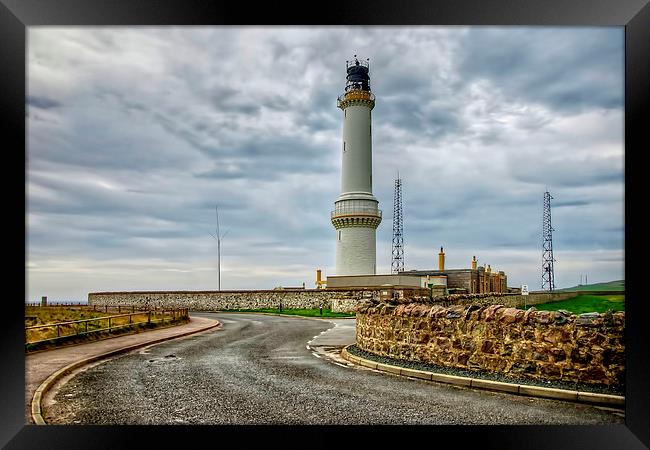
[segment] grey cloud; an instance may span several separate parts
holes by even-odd
[[[602,158],[586,160],[565,158],[561,162],[556,159],[544,159],[542,154],[535,160],[524,160],[515,157],[508,163],[511,165],[514,178],[519,181],[543,185],[550,185],[558,187],[579,187],[584,186],[617,183],[622,183],[624,179],[620,158]]]
[[[555,207],[565,207],[586,206],[592,204],[592,202],[583,200],[565,200],[563,201],[553,202],[552,206]]]
[[[589,107],[612,108],[623,108],[623,61],[622,56],[623,30],[610,27],[581,29],[544,27],[509,30],[490,28],[472,28],[465,37],[463,48],[464,52],[459,68],[463,77],[468,81],[483,78],[489,79],[509,96],[542,103],[565,113],[579,111]]]
[[[251,278],[250,273],[276,270],[278,266],[296,264],[326,270],[334,264],[334,231],[328,218],[340,186],[340,140],[342,114],[334,102],[345,85],[344,60],[355,53],[371,59],[372,85],[378,100],[373,112],[374,188],[385,216],[377,234],[378,265],[389,267],[394,172],[399,168],[405,181],[405,237],[408,252],[441,246],[474,250],[482,260],[503,249],[537,257],[541,219],[541,192],[549,184],[556,199],[554,214],[558,249],[619,249],[622,245],[622,160],[608,157],[621,145],[615,132],[592,134],[590,123],[576,136],[556,124],[556,117],[573,117],[576,111],[615,106],[621,81],[615,59],[622,54],[622,42],[608,40],[608,33],[591,31],[587,40],[577,29],[561,32],[562,47],[552,32],[512,30],[514,34],[428,28],[377,27],[209,28],[140,30],[102,31],[80,55],[73,71],[64,64],[73,46],[61,47],[55,33],[35,41],[42,62],[32,68],[30,90],[38,99],[57,99],[64,107],[37,108],[44,121],[29,117],[28,181],[34,189],[28,200],[28,260],[79,258],[98,261],[97,271],[119,290],[125,284],[102,270],[102,263],[133,261],[132,274],[151,269],[151,261],[196,272],[191,275],[213,284],[213,271],[200,272],[215,262],[215,243],[207,233],[215,228],[214,204],[218,202],[222,230],[231,229],[222,249],[227,262],[247,268],[230,276],[241,284],[232,288],[264,287],[273,276]],[[468,85],[486,79],[495,95],[481,91],[479,99],[468,96]],[[412,268],[435,266],[435,254],[419,260],[407,252],[407,262]],[[513,259],[498,268],[531,272],[537,280],[538,266],[524,268]],[[115,184],[116,190],[97,187],[88,174]],[[109,61],[130,71],[128,77],[102,64]],[[466,111],[476,101],[484,103],[474,116]],[[136,90],[130,87],[132,78],[145,77]]]
[[[58,108],[62,106],[61,102],[42,96],[32,96],[28,95],[26,98],[27,105],[35,107],[35,108],[44,109]]]

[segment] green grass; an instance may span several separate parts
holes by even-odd
[[[279,308],[265,308],[263,309],[236,309],[222,310],[226,312],[249,312],[270,313],[277,314],[294,315],[306,317],[340,318],[355,317],[355,313],[333,312],[329,309],[323,308],[321,316],[319,308],[308,309],[290,308],[291,309],[283,308],[280,312]]]
[[[559,291],[600,291],[625,292],[625,280],[617,280],[603,283],[599,283],[584,285],[580,285],[562,289],[557,290]]]
[[[563,309],[576,314],[580,314],[590,312],[597,312],[602,313],[608,310],[621,311],[625,311],[625,296],[620,294],[596,295],[582,294],[572,299],[566,300],[534,305],[538,310],[553,311]]]

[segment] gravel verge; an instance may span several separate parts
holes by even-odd
[[[449,367],[426,363],[402,360],[380,356],[363,350],[354,345],[350,345],[346,350],[351,354],[380,363],[392,365],[401,367],[450,375],[475,378],[501,382],[544,387],[602,394],[617,395],[625,395],[625,385],[611,386],[600,386],[583,383],[546,380],[537,380],[523,377],[509,376],[502,374],[484,371],[477,371],[465,369]]]

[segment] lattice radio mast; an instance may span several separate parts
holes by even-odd
[[[554,231],[551,224],[551,209],[550,200],[553,199],[548,190],[544,192],[543,213],[543,224],[542,228],[543,242],[542,280],[542,289],[552,291],[555,289],[554,278],[554,271],[553,264],[555,260],[553,256],[552,235],[552,231]]]
[[[392,259],[391,270],[393,274],[396,274],[404,271],[404,254],[403,231],[402,193],[402,182],[398,172],[398,176],[395,182],[394,202],[393,217],[393,226],[392,249]]]

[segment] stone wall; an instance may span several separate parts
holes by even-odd
[[[435,304],[444,306],[459,305],[475,305],[486,306],[494,304],[500,304],[509,307],[523,308],[524,306],[528,307],[545,303],[565,300],[573,298],[580,294],[576,292],[555,292],[551,293],[545,292],[532,292],[526,296],[518,294],[494,293],[470,294],[456,294],[442,295],[435,297],[431,300],[421,297],[417,299],[417,302]]]
[[[367,289],[324,290],[318,289],[297,290],[258,290],[236,291],[175,291],[101,292],[88,294],[88,303],[92,305],[105,306],[136,306],[161,308],[184,307],[194,311],[206,311],[238,309],[278,308],[281,304],[283,308],[330,308],[336,312],[352,312],[359,303],[367,299],[379,299],[380,290]]]
[[[599,385],[614,385],[624,382],[625,366],[624,332],[625,312],[599,314],[595,313],[576,315],[565,312],[536,311],[534,307],[526,311],[501,305],[465,305],[445,306],[417,303],[389,304],[366,301],[357,308],[356,341],[359,348],[381,356],[474,370],[484,370],[502,373],[515,377],[582,382]]]
[[[318,289],[211,291],[165,291],[106,292],[88,293],[88,303],[91,305],[159,307],[185,307],[195,311],[243,309],[278,308],[282,302],[282,308],[319,308],[321,305],[336,312],[353,312],[362,301],[370,299],[376,300],[383,299],[386,291],[398,301],[409,302],[416,296],[422,301],[426,301],[427,289],[413,288],[352,288]],[[485,294],[461,294],[435,297],[433,302],[440,305],[469,304],[488,305],[498,303],[514,307],[523,306],[523,295]],[[536,294],[528,295],[527,304],[532,305],[554,300],[568,298],[578,294]]]

